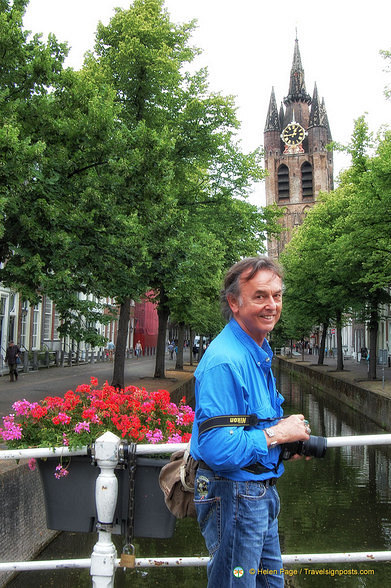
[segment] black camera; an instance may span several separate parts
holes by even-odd
[[[327,438],[320,436],[310,436],[309,440],[303,441],[299,441],[288,443],[283,444],[281,447],[281,455],[283,460],[288,460],[295,454],[312,457],[318,457],[316,458],[324,457],[326,452],[327,446]]]

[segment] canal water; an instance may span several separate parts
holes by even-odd
[[[349,447],[328,449],[325,457],[308,461],[302,460],[286,463],[286,472],[277,485],[281,499],[280,532],[282,552],[288,554],[391,550],[391,447]],[[285,414],[301,412],[309,418],[313,434],[327,437],[364,434],[374,434],[384,432],[372,422],[299,379],[282,372],[276,374],[279,388],[285,399]],[[391,563],[362,563],[299,565],[286,567],[286,584],[289,588],[358,587],[381,588],[390,585]],[[171,587],[202,588],[206,586],[206,568],[159,568],[116,572],[115,587]],[[135,539],[136,553],[139,557],[188,556],[207,555],[196,521],[186,519],[178,522],[174,536],[171,540]],[[61,570],[56,572],[26,572],[18,575],[9,585],[13,588],[40,588],[50,586],[58,588],[84,588],[92,585],[88,570]],[[41,555],[39,559],[89,558],[96,539],[96,534],[61,533]],[[122,540],[118,535],[115,540],[119,554],[122,546]],[[238,585],[245,587],[245,582],[237,581]]]

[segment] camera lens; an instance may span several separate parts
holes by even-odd
[[[320,436],[310,436],[309,440],[305,441],[298,441],[282,445],[282,450],[281,456],[283,460],[288,460],[295,454],[319,458],[324,456],[326,452],[327,446],[327,438]]]
[[[310,436],[309,440],[303,442],[302,450],[301,453],[306,456],[309,456],[319,458],[324,457],[327,447],[327,438],[320,436]]]

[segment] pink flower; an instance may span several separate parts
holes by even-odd
[[[29,415],[30,411],[33,406],[30,402],[25,399],[23,399],[23,400],[15,402],[12,406],[12,407],[15,411],[17,415],[25,416]]]
[[[31,471],[34,471],[36,468],[37,463],[35,458],[31,458],[28,462],[28,466]]]
[[[75,432],[79,434],[83,431],[85,431],[89,432],[90,423],[83,421],[84,422],[79,422],[75,427]]]
[[[15,416],[11,413],[10,415],[3,417],[3,422],[4,428],[0,430],[0,434],[4,441],[8,441],[13,440],[22,439],[22,427],[19,423],[15,423],[14,420]]]
[[[60,423],[65,424],[69,424],[71,420],[71,418],[69,415],[60,412],[58,415],[58,416]]]
[[[159,429],[154,430],[156,431],[149,431],[146,433],[146,437],[151,444],[156,444],[162,442],[163,438],[163,434],[161,430]]]
[[[168,438],[167,443],[182,443],[182,437],[180,434],[176,433],[174,434]]]
[[[61,464],[58,464],[55,471],[54,475],[56,479],[59,479],[68,475],[69,473],[68,469],[64,468],[63,467]]]

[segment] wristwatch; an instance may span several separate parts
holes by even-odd
[[[273,431],[269,428],[265,428],[264,431],[268,436],[269,438],[273,438],[275,435],[274,431]],[[275,440],[274,440],[270,443],[269,447],[273,447],[277,445],[277,441]]]

